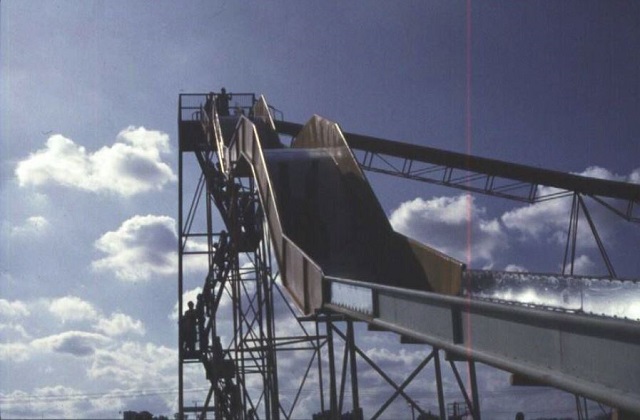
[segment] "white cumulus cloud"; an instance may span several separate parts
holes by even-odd
[[[175,222],[173,218],[166,216],[147,215],[143,216],[138,215],[127,220],[115,231],[108,232],[98,239],[95,244],[96,248],[108,256],[93,262],[93,266],[96,270],[113,272],[117,278],[126,281],[135,281],[148,280],[154,277],[175,274],[177,266],[177,235],[175,231]]]
[[[92,304],[77,297],[73,296],[66,296],[52,300],[49,306],[49,311],[63,322],[93,320],[98,317],[98,312]]]
[[[92,153],[70,139],[58,134],[49,137],[44,148],[37,151],[18,163],[15,173],[21,186],[59,185],[91,192],[109,192],[125,196],[161,189],[169,182],[175,181],[176,177],[169,165],[162,161],[161,154],[169,152],[169,136],[163,132],[130,126],[119,133],[113,145],[104,147]]]
[[[576,174],[581,176],[600,179],[625,182],[626,181],[626,177],[619,175],[615,174],[608,169],[597,166],[590,166],[582,172]]]
[[[8,319],[19,318],[27,316],[31,313],[30,312],[27,306],[24,302],[16,300],[17,301],[11,301],[4,299],[0,299],[0,319]]]
[[[130,333],[138,335],[145,335],[145,329],[143,324],[140,320],[136,320],[125,314],[119,313],[115,313],[109,318],[99,320],[95,328],[99,331],[111,337]]]
[[[504,271],[511,272],[513,272],[526,273],[530,271],[526,268],[522,266],[515,264],[510,264],[505,267]]]
[[[507,228],[520,232],[524,239],[545,240],[562,244],[566,241],[566,233],[568,228],[572,202],[571,197],[564,197],[541,202],[518,208],[503,214],[501,220]],[[640,169],[636,169],[628,176],[618,175],[605,168],[595,166],[591,166],[576,175],[592,178],[624,182],[640,183]],[[600,205],[589,209],[594,217],[602,220],[597,224],[599,234],[605,237],[609,234],[608,223],[602,222],[615,220],[614,218],[597,216],[603,214],[609,216]],[[581,242],[581,245],[594,246],[595,242],[591,238],[590,228],[581,216],[578,234],[578,238],[589,238],[587,242]],[[551,187],[539,186],[538,191],[540,197],[560,193],[561,190]]]
[[[126,342],[115,348],[102,348],[97,350],[91,366],[87,374],[94,379],[107,378],[127,387],[145,387],[156,388],[163,385],[172,386],[174,381],[175,363],[177,356],[177,350],[149,343]]]
[[[44,412],[51,418],[97,418],[102,416],[92,416],[87,414],[93,402],[92,399],[86,396],[86,391],[74,389],[61,385],[47,386],[33,389],[30,394],[20,390],[15,390],[10,393],[2,394],[3,402],[3,412],[11,413],[10,416],[20,418],[35,418],[42,417]]]
[[[595,265],[593,261],[586,255],[581,255],[574,260],[574,264],[573,274],[578,275],[587,275],[593,272]],[[571,272],[571,263],[568,263],[565,267],[565,271],[567,274]]]
[[[486,218],[486,209],[476,206],[474,198],[463,194],[455,197],[437,197],[427,200],[420,198],[405,202],[392,212],[390,221],[394,229],[429,245],[448,255],[466,262],[468,253],[473,263],[491,264],[493,260],[493,254],[506,244],[506,237],[498,220]]]
[[[582,172],[576,174],[581,176],[595,178],[608,180],[621,182],[636,183],[636,184],[640,183],[640,168],[633,170],[628,176],[616,174],[605,168],[597,166],[591,166],[586,169]]]
[[[24,327],[24,326],[18,323],[0,323],[0,342],[15,342],[19,340],[30,338],[30,336]]]
[[[26,237],[31,237],[40,235],[46,233],[49,228],[50,228],[50,224],[46,218],[42,216],[33,216],[28,218],[27,218],[23,224],[12,228],[11,233],[13,236]]]
[[[96,308],[93,304],[75,296],[66,296],[51,300],[48,307],[49,311],[57,318],[63,322],[76,321],[74,322],[88,321],[93,323],[93,329],[108,336],[112,337],[131,333],[138,335],[145,335],[145,328],[143,322],[135,319],[121,312],[116,312],[107,317],[103,312]]]
[[[0,361],[4,361],[21,362],[27,361],[30,357],[30,349],[27,343],[13,342],[10,343],[0,343]]]
[[[546,238],[559,243],[565,240],[566,230],[568,225],[572,202],[571,197],[563,197],[537,203],[514,209],[503,214],[501,220],[507,228],[521,233],[525,239],[541,239]],[[560,192],[560,190],[550,187],[539,187],[539,195],[547,195]]]
[[[62,333],[36,339],[31,342],[31,346],[34,350],[45,351],[49,351],[81,357],[93,355],[97,348],[99,348],[109,343],[109,338],[101,334],[82,331],[67,331]]]
[[[550,243],[565,244],[572,204],[572,197],[562,197],[532,204],[506,212],[502,215],[501,220],[507,228],[520,233],[523,240],[529,240],[544,241]],[[612,234],[612,225],[618,219],[602,206],[594,206],[590,200],[585,199],[585,203],[592,217],[596,223],[598,233],[606,243]],[[613,181],[630,182],[640,182],[640,169],[633,172],[628,176],[622,176],[614,173],[607,169],[595,165],[575,174],[586,177]],[[592,247],[596,246],[592,233],[581,208],[581,213],[578,228],[579,246]],[[538,190],[538,196],[548,196],[563,192],[557,188],[540,186]]]

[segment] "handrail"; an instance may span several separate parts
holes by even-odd
[[[211,119],[213,123],[214,137],[215,142],[216,140],[216,148],[218,153],[219,159],[220,168],[223,173],[227,174],[229,173],[228,160],[228,150],[224,143],[224,139],[223,137],[216,104],[215,102],[215,98],[212,98],[211,113]]]
[[[246,117],[241,115],[233,137],[229,145],[229,155],[231,159],[237,159],[244,158],[248,163],[258,184],[258,189],[262,207],[265,213],[276,255],[280,266],[285,268],[281,272],[284,284],[300,308],[307,314],[312,312],[322,304],[321,280],[324,275],[320,267],[289,238],[284,234],[276,202],[276,193],[268,172],[266,162],[255,124]]]
[[[260,96],[253,108],[253,113],[254,117],[259,118],[263,118],[268,124],[270,128],[274,131],[276,130],[274,120],[270,110],[271,109],[267,103],[264,95],[260,95]]]
[[[328,284],[340,283],[370,290],[374,292],[382,292],[413,300],[418,300],[434,304],[451,307],[453,309],[462,309],[473,312],[487,314],[496,314],[524,320],[528,322],[545,321],[551,321],[559,328],[568,330],[583,329],[588,335],[611,336],[623,340],[634,341],[640,339],[640,322],[623,319],[614,319],[596,315],[548,310],[540,308],[524,307],[516,305],[511,305],[430,292],[410,290],[387,285],[370,283],[357,280],[341,278],[333,276],[325,276],[323,281]],[[370,315],[377,316],[376,312]],[[562,314],[567,316],[557,316]]]
[[[464,358],[484,363],[510,372],[517,373],[570,392],[589,397],[615,407],[640,413],[640,369],[636,362],[640,356],[640,323],[628,320],[614,319],[584,314],[563,312],[483,301],[435,293],[409,290],[390,286],[326,276],[323,281],[332,294],[329,302],[325,303],[324,308],[365,322],[370,325],[432,345]],[[346,292],[350,292],[349,299],[340,298]]]

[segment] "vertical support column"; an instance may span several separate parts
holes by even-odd
[[[179,145],[178,168],[178,196],[178,247],[178,321],[183,313],[182,301],[183,287],[183,255],[182,251],[183,231],[183,157],[182,144]],[[179,375],[179,397],[178,406],[179,420],[184,419],[183,372],[183,358],[182,339],[183,333],[181,324],[179,321],[178,332]],[[179,119],[182,117],[179,114]]]
[[[478,390],[476,373],[475,366],[475,362],[471,360],[468,361],[470,383],[471,381],[471,389],[473,405],[473,420],[481,420],[480,407],[479,397]]]
[[[334,353],[333,338],[333,324],[330,316],[331,315],[327,316],[326,326],[328,350],[328,358],[330,378],[329,377],[330,385],[330,410],[332,419],[339,419],[339,414],[337,411],[337,398],[336,377]]]
[[[347,365],[349,361],[349,341],[348,336],[344,342],[343,357],[343,361],[341,371],[341,382],[340,387],[338,408],[338,412],[342,414],[344,411],[344,393],[346,381],[347,374],[348,372]]]
[[[318,365],[318,373],[320,404],[321,407],[320,412],[324,412],[325,408],[324,401],[324,388],[322,372],[322,350],[321,352],[322,345],[320,340],[320,336],[319,321],[316,314],[315,324],[316,336],[316,345],[317,353],[318,361],[317,359]]]
[[[453,360],[449,360],[449,363],[458,384],[460,390],[463,395],[467,408],[472,414],[474,410],[474,403],[471,401],[465,388],[459,373]]]
[[[244,314],[243,313],[240,278],[237,253],[237,235],[232,234],[235,230],[235,226],[230,226],[232,240],[229,243],[230,250],[229,255],[230,259],[227,263],[229,267],[228,271],[230,278],[232,295],[233,321],[233,359],[235,366],[234,376],[237,386],[245,382],[244,373],[242,368],[245,350],[243,339]],[[234,213],[231,214],[230,220],[234,220]]]
[[[569,275],[573,275],[575,256],[575,252],[577,237],[577,232],[579,216],[578,193],[574,193],[573,198],[568,231],[567,234],[567,239],[564,256],[562,274],[566,274],[568,263],[569,253],[571,252]]]
[[[206,223],[207,247],[208,253],[207,257],[208,263],[208,271],[205,283],[204,288],[208,288],[209,277],[214,271],[214,243],[212,202],[213,198],[212,191],[212,187],[210,184],[209,177],[205,177],[205,187]],[[198,333],[208,334],[206,340],[204,340],[200,337],[198,337],[199,349],[201,357],[206,357],[208,348],[211,342],[216,339],[215,335],[216,323],[212,322],[212,328],[213,334],[209,334],[206,328],[202,329],[198,328]],[[210,392],[203,407],[203,413],[205,413],[209,406],[210,398],[213,395],[213,403],[215,407],[219,407],[220,403],[219,398],[219,394],[216,392]],[[205,343],[205,348],[200,347]],[[211,386],[213,391],[215,386]],[[209,305],[210,301],[206,304]]]
[[[446,419],[446,410],[444,398],[442,379],[441,369],[440,362],[439,349],[434,347],[433,349],[436,380],[438,401],[439,411],[441,419]]]
[[[255,259],[258,265],[256,268],[256,286],[258,310],[256,314],[258,321],[258,335],[261,339],[259,344],[261,348],[266,348],[269,344],[266,338],[264,328],[264,320],[262,314],[263,310],[268,311],[267,305],[263,302],[267,293],[266,276],[263,277],[264,270],[262,270],[262,260]],[[265,402],[267,408],[266,411],[267,412],[266,417],[269,418],[269,409],[272,396],[267,394],[268,390],[269,376],[269,360],[264,356],[264,352],[270,350],[260,350],[259,352],[262,356],[260,359],[260,364],[261,368],[264,373],[262,380],[263,387],[265,388]]]
[[[266,311],[266,304],[265,299],[266,289],[265,285],[268,281],[268,276],[264,264],[263,254],[265,245],[263,241],[259,248],[260,253],[255,253],[254,255],[256,278],[257,309],[256,314],[259,331],[258,330],[259,342],[259,346],[264,349],[270,344],[266,338],[263,315],[263,311]],[[260,366],[263,373],[263,387],[266,391],[268,388],[268,362],[264,356],[265,351],[260,349],[259,353],[262,357],[260,359]],[[244,406],[246,407],[246,401]]]
[[[353,418],[357,420],[362,420],[360,413],[359,398],[358,383],[356,359],[355,346],[355,339],[353,327],[353,321],[349,319],[347,322],[347,344],[349,348],[349,356],[350,360],[352,393],[353,409]]]
[[[580,207],[582,208],[583,212],[592,232],[594,238],[600,251],[601,255],[609,273],[609,277],[616,278],[617,276],[612,263],[607,253],[603,242],[598,233],[596,226],[584,201],[580,195],[578,195],[578,199]]]
[[[279,386],[278,382],[277,365],[277,358],[275,344],[275,322],[273,302],[273,289],[272,280],[269,276],[268,280],[265,284],[265,297],[267,336],[267,356],[268,374],[271,390],[271,419],[276,420],[280,418]]]

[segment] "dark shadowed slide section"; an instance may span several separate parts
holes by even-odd
[[[323,279],[345,279],[396,287],[455,295],[460,292],[463,264],[431,248],[404,236],[393,230],[385,213],[347,144],[337,124],[317,116],[310,119],[294,137],[290,147],[284,147],[269,131],[276,133],[265,101],[259,101],[254,109],[254,120],[266,123],[255,125],[246,118],[241,118],[236,128],[237,139],[229,143],[229,155],[238,163],[234,170],[238,170],[244,161],[255,177],[283,283],[298,306],[304,313],[309,314],[319,309],[331,299],[331,293]]]
[[[426,274],[406,241],[401,240],[391,227],[388,220],[366,180],[349,171],[343,171],[329,149],[325,148],[311,149],[293,148],[266,151],[265,158],[272,181],[284,233],[321,267],[325,275],[423,290],[431,290]]]

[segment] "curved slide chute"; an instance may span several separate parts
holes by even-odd
[[[463,266],[460,262],[394,231],[367,180],[351,152],[338,125],[318,116],[312,117],[293,140],[290,148],[283,148],[279,141],[265,99],[261,98],[254,109],[254,121],[243,116],[239,118],[233,138],[217,150],[224,150],[223,161],[232,163],[226,167],[248,164],[256,180],[284,285],[300,309],[306,314],[312,313],[330,301],[330,289],[323,288],[323,278],[329,277],[446,294],[457,294],[460,290]]]

